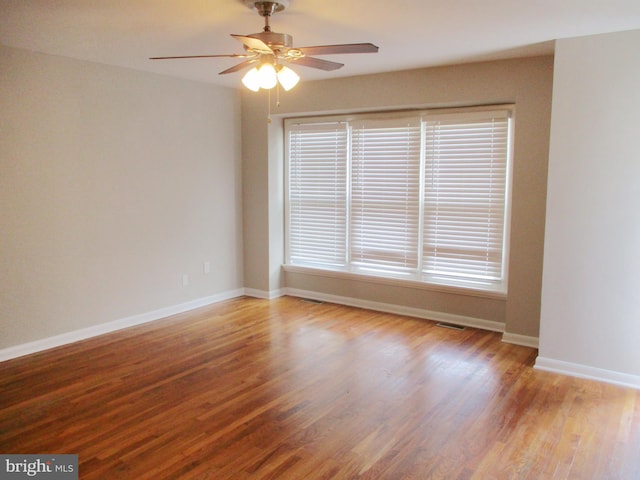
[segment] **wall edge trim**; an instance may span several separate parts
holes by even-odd
[[[579,378],[594,380],[625,387],[640,389],[640,376],[584,365],[541,356],[538,356],[533,369],[571,376]]]
[[[282,289],[273,290],[269,291],[257,289],[249,288],[244,288],[244,295],[251,297],[262,299],[266,299],[269,300],[281,297],[281,296],[285,295],[284,290]]]
[[[529,347],[538,349],[539,345],[539,338],[537,337],[505,332],[502,337],[502,341],[506,343]]]
[[[90,338],[128,328],[134,326],[158,320],[174,315],[244,295],[244,289],[237,289],[228,291],[143,313],[56,335],[18,345],[0,349],[0,362],[40,352]]]
[[[409,316],[439,322],[443,322],[485,330],[497,332],[504,332],[505,325],[503,323],[471,317],[399,305],[365,300],[352,297],[347,297],[330,294],[287,287],[283,290],[286,295],[339,304],[383,312]]]

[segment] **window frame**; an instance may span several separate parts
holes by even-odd
[[[508,282],[512,189],[512,180],[515,120],[515,104],[494,104],[480,106],[428,109],[415,109],[381,112],[369,112],[322,116],[292,117],[284,120],[284,166],[285,248],[283,269],[288,272],[325,276],[422,289],[490,298],[506,298]],[[424,124],[429,118],[445,114],[468,114],[497,111],[505,112],[508,118],[506,147],[505,184],[502,245],[502,281],[493,283],[468,281],[447,277],[432,277],[426,274],[419,268],[414,274],[408,275],[359,268],[351,264],[350,251],[352,188],[351,128],[348,128],[347,141],[347,204],[346,263],[344,267],[336,266],[301,265],[289,263],[290,257],[290,171],[289,130],[295,125],[341,122],[349,124],[356,122],[394,120],[410,117],[418,117],[422,123],[420,144],[424,145]],[[424,152],[420,152],[420,179],[424,178]],[[423,221],[424,198],[421,192],[419,206],[422,226]],[[418,247],[422,259],[424,245],[422,241],[423,230],[421,227]]]

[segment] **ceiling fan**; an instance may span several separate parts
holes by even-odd
[[[261,88],[268,89],[272,88],[279,84],[288,91],[299,82],[299,76],[284,64],[297,65],[329,71],[341,68],[344,64],[313,57],[319,55],[361,53],[375,53],[379,48],[371,43],[363,43],[328,45],[301,47],[293,47],[293,38],[289,34],[273,32],[270,26],[270,18],[273,14],[283,11],[288,5],[288,0],[264,1],[244,0],[249,8],[254,8],[264,19],[265,24],[262,32],[245,35],[230,34],[233,38],[241,42],[246,53],[159,57],[150,57],[151,60],[208,58],[225,57],[245,59],[243,61],[219,73],[226,74],[236,72],[257,64],[243,78],[243,85],[256,92]]]

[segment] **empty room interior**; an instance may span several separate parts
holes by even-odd
[[[76,455],[78,479],[640,479],[640,2],[627,0],[545,0],[540,2],[339,1],[336,0],[82,1],[0,0],[0,477],[25,456]]]

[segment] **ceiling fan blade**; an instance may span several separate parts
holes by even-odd
[[[220,58],[224,57],[229,58],[248,58],[254,56],[250,54],[216,54],[214,55],[204,55],[182,56],[178,56],[156,57],[150,57],[151,60],[178,59],[204,58]]]
[[[273,54],[272,49],[265,43],[260,39],[249,36],[230,34],[233,38],[243,43],[248,50],[263,53],[268,53]]]
[[[371,43],[355,43],[353,44],[347,44],[327,45],[319,46],[301,47],[297,49],[301,51],[306,55],[318,55],[339,54],[362,53],[375,53],[379,50],[377,46]]]
[[[296,58],[291,60],[292,64],[298,65],[329,71],[335,70],[340,68],[344,66],[344,64],[320,59],[306,56],[304,57]]]
[[[219,75],[232,73],[243,69],[248,67],[252,64],[256,62],[257,62],[257,58],[251,58],[253,59],[246,60],[227,69],[221,72],[218,73],[221,74]]]

